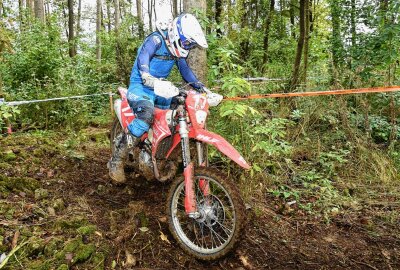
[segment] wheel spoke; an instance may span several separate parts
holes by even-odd
[[[199,254],[214,254],[224,249],[234,236],[236,223],[236,208],[227,190],[220,179],[209,177],[207,173],[200,175],[195,175],[194,182],[197,210],[200,214],[199,218],[195,220],[190,218],[186,215],[184,203],[185,199],[185,187],[184,182],[181,182],[174,193],[171,207],[172,213],[175,213],[176,217],[173,221],[173,225],[177,236],[187,247]]]

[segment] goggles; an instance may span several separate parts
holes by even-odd
[[[182,47],[186,50],[189,50],[195,47],[197,44],[196,42],[189,39],[186,39],[186,40],[182,42],[182,41],[180,42]]]

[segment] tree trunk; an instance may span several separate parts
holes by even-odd
[[[207,64],[206,51],[203,49],[196,48],[194,49],[193,49],[189,56],[188,61],[189,66],[191,67],[199,79],[205,83],[206,83],[207,73]],[[206,13],[207,5],[207,4],[206,0],[185,0],[187,1],[183,1],[183,8],[185,12],[193,12],[194,8],[204,12],[204,14]]]
[[[115,11],[114,24],[116,31],[118,31],[120,23],[120,7],[119,0],[114,0],[114,9]]]
[[[312,5],[312,0],[306,0],[305,3],[305,11],[304,9],[305,15],[305,38],[304,42],[303,59],[303,68],[302,81],[306,87],[307,84],[307,77],[308,63],[309,45],[309,41],[311,37],[310,34],[310,13]]]
[[[223,2],[222,0],[215,0],[215,20],[218,26],[219,24],[220,26],[221,20],[222,8]],[[217,30],[217,36],[220,37],[222,36],[222,32],[221,28],[218,27]],[[227,0],[229,1],[231,0]]]
[[[70,57],[74,57],[76,54],[75,42],[74,27],[74,1],[72,0],[68,0],[68,23],[69,35],[68,39],[69,47],[69,55]]]
[[[265,20],[264,36],[263,43],[263,65],[262,70],[265,72],[267,66],[268,58],[269,39],[270,27],[275,10],[274,11],[275,4],[275,0],[270,0],[270,3],[268,16]]]
[[[78,6],[77,23],[76,32],[76,36],[79,37],[81,30],[81,10],[82,0],[78,0]]]
[[[50,18],[51,14],[50,3],[46,1],[44,5],[45,9],[45,18]]]
[[[173,10],[173,16],[174,18],[177,17],[179,12],[178,7],[178,0],[172,0],[173,2],[173,6],[172,4]]]
[[[243,39],[240,43],[240,55],[241,59],[245,60],[248,58],[249,52],[250,40],[249,42],[249,36],[241,34]],[[242,5],[243,5],[242,8],[244,10],[244,14],[241,14],[241,25],[240,27],[242,31],[248,24],[249,13],[250,7],[249,8],[250,2],[249,4],[248,0],[243,0]]]
[[[332,55],[332,63],[333,67],[332,72],[332,77],[333,83],[335,86],[338,82],[338,75],[337,73],[340,68],[342,60],[341,58],[343,50],[343,46],[341,36],[341,12],[340,1],[330,0],[331,13],[332,23],[332,41],[331,45]]]
[[[144,37],[143,23],[142,8],[142,0],[136,0],[137,10],[138,29],[138,33],[140,38],[143,39]]]
[[[300,17],[299,24],[300,32],[298,40],[296,55],[294,63],[293,69],[290,86],[290,90],[293,90],[298,86],[299,82],[300,67],[302,54],[304,45],[305,35],[305,7],[306,3],[305,2],[309,0],[300,0]]]
[[[68,22],[67,14],[66,14],[64,1],[61,1],[61,7],[63,15],[63,20],[65,32],[67,39],[69,40]]]
[[[101,36],[100,38],[101,30],[101,16],[102,5],[101,0],[97,0],[96,7],[96,59],[100,64],[101,60]]]
[[[26,0],[26,4],[27,10],[29,14],[30,17],[33,13],[34,11],[34,1],[32,0]]]
[[[45,22],[44,7],[44,5],[43,0],[35,0],[34,9],[35,13],[35,17],[40,21],[43,23]]]
[[[152,33],[152,16],[153,12],[152,1],[150,0],[147,1],[148,5],[148,10],[149,24],[149,28]]]
[[[351,0],[351,34],[352,48],[355,49],[356,43],[356,5],[355,0]]]
[[[24,22],[24,19],[25,15],[24,17],[25,9],[26,5],[25,0],[20,0],[18,1],[19,7],[19,15],[20,25],[23,26]],[[0,16],[1,18],[2,6],[3,8],[2,0],[0,0]],[[22,28],[24,27],[20,27]]]
[[[0,0],[0,19],[2,17],[3,13],[3,0]],[[1,84],[0,86],[1,88]]]
[[[291,30],[291,34],[294,39],[296,38],[295,29],[295,16],[296,0],[290,0],[289,6],[290,20],[291,25],[290,28]],[[301,1],[303,0],[299,0]]]
[[[155,6],[156,8],[156,4],[155,0],[152,0],[152,5],[154,17],[154,22],[157,22],[157,16],[156,10]]]
[[[107,30],[109,34],[111,31],[111,13],[110,0],[106,0],[105,3],[106,3],[106,7],[107,21]]]

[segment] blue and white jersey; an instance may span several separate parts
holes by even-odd
[[[179,58],[175,57],[171,54],[163,37],[159,32],[154,32],[149,35],[139,49],[137,57],[132,69],[130,80],[130,84],[143,84],[141,74],[146,72],[157,78],[167,78],[171,72],[172,68],[176,64],[184,80],[188,83],[191,83],[192,88],[198,89],[202,87],[203,85],[197,78],[186,62],[186,58]],[[150,90],[154,90],[151,88],[143,85],[144,88]]]

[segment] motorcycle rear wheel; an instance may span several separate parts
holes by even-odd
[[[197,206],[198,210],[201,214],[201,218],[195,219],[190,218],[185,214],[184,201],[185,196],[184,185],[184,178],[180,177],[173,182],[170,189],[167,200],[167,213],[169,224],[169,228],[173,236],[183,250],[195,257],[202,260],[214,260],[222,257],[232,250],[240,238],[243,229],[245,225],[245,207],[239,192],[232,180],[214,169],[208,168],[196,168],[194,175],[194,182]],[[204,183],[207,184],[209,192],[204,192]]]
[[[114,117],[111,127],[110,134],[110,147],[112,155],[113,155],[114,151],[114,146],[115,142],[114,141],[118,134],[122,133],[123,131],[123,129],[117,117]]]

